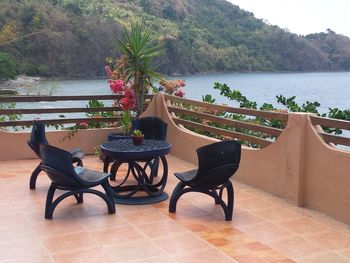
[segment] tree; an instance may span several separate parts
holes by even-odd
[[[163,54],[164,50],[161,45],[157,43],[159,39],[159,35],[154,33],[151,28],[137,22],[136,23],[131,23],[131,29],[124,28],[124,41],[119,39],[117,41],[117,46],[126,59],[126,68],[125,66],[126,75],[125,82],[133,81],[136,94],[136,105],[138,114],[142,114],[145,100],[145,94],[151,86],[153,89],[153,80],[161,78],[161,75],[155,71],[158,66],[154,63],[154,59]]]
[[[0,53],[0,81],[5,80],[11,79],[15,78],[15,77],[17,73],[16,69],[16,65],[15,61],[9,54],[5,53]]]

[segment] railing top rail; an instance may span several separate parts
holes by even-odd
[[[98,122],[115,122],[119,120],[119,118],[115,117],[96,117],[92,118],[74,118],[54,119],[40,119],[40,121],[46,124],[68,124],[85,122],[89,123]],[[0,127],[13,126],[30,126],[32,125],[34,120],[22,120],[18,121],[1,121],[0,123]]]
[[[27,96],[21,95],[19,96],[0,96],[0,102],[30,102],[51,101],[69,101],[90,100],[94,100],[92,99],[101,100],[111,100],[118,99],[122,97],[121,95],[90,95],[58,96]],[[153,95],[145,95],[146,98],[152,98]]]
[[[283,121],[287,121],[288,119],[288,113],[278,112],[266,111],[250,109],[242,108],[237,108],[221,105],[212,104],[204,102],[200,102],[195,100],[186,99],[179,97],[166,94],[165,95],[165,99],[167,99],[174,102],[178,102],[206,108],[211,109],[233,113],[245,115],[254,116],[260,117],[268,119],[274,119]]]
[[[176,107],[168,106],[168,110],[175,113],[180,114],[186,114],[194,116],[199,118],[203,120],[203,119],[223,124],[229,125],[236,128],[243,128],[261,132],[269,134],[276,136],[278,136],[284,131],[281,129],[276,128],[272,127],[269,127],[252,123],[240,121],[236,120],[228,119],[205,113],[188,110],[181,108]]]
[[[310,119],[313,125],[321,125],[326,127],[335,128],[341,129],[350,130],[350,121],[334,119],[327,118],[316,116],[310,116]]]

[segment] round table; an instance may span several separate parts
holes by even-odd
[[[100,144],[101,151],[105,157],[103,172],[108,172],[110,164],[113,163],[110,169],[111,179],[114,180],[119,169],[123,163],[128,163],[128,169],[124,177],[118,185],[112,187],[115,193],[114,197],[116,202],[120,204],[147,204],[159,202],[168,199],[168,194],[163,191],[167,182],[168,172],[168,164],[165,155],[169,153],[171,149],[171,145],[165,141],[145,139],[143,144],[139,145],[134,145],[131,139],[119,139]],[[163,168],[163,173],[158,175],[160,161],[162,162]],[[130,184],[130,175],[134,176],[133,184]],[[139,196],[140,191],[145,193],[147,195]]]

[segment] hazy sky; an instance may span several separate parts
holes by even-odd
[[[244,9],[254,13],[256,17],[266,20],[270,24],[277,25],[282,28],[288,28],[291,32],[304,35],[312,33],[324,32],[328,27],[337,33],[349,36],[350,38],[350,0],[228,0]]]

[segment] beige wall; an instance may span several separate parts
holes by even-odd
[[[323,142],[309,118],[309,114],[301,113],[290,113],[285,130],[273,144],[260,150],[243,147],[240,168],[235,176],[237,180],[284,198],[300,206],[306,206],[324,213],[343,222],[350,223],[350,152],[341,151]],[[187,161],[197,163],[197,158],[195,151],[198,147],[215,141],[215,139],[195,134],[174,124],[166,108],[166,102],[160,94],[152,102],[144,115],[157,115],[168,123],[168,141],[173,145],[172,154]]]
[[[61,140],[69,133],[66,131],[46,131],[46,135],[49,142],[51,144],[64,149],[81,148],[85,154],[94,154],[94,148],[99,145],[106,140],[108,134],[117,130],[113,129],[89,129],[87,130],[79,130],[71,139]],[[22,159],[37,158],[35,154],[27,144],[30,137],[30,131],[26,132],[8,132],[0,131],[0,160],[15,160]]]
[[[350,223],[350,153],[336,149],[323,142],[315,128],[311,123],[308,114],[298,113],[290,113],[285,130],[273,144],[260,150],[243,147],[241,163],[235,178],[240,181],[286,199],[300,206],[306,206],[324,213],[346,223]],[[143,116],[156,115],[168,123],[167,141],[173,145],[171,153],[182,159],[193,163],[197,162],[196,148],[214,142],[215,139],[196,134],[182,127],[175,125],[167,109],[165,99],[161,94],[155,96],[150,105]],[[50,143],[59,147],[68,149],[80,146],[86,154],[93,154],[95,147],[106,140],[108,134],[115,129],[98,129],[96,130],[79,130],[72,140],[66,140],[63,144],[62,139],[67,131],[48,131],[47,136]],[[0,160],[9,160],[31,158],[36,157],[26,143],[29,137],[29,132],[23,133],[0,132]]]

